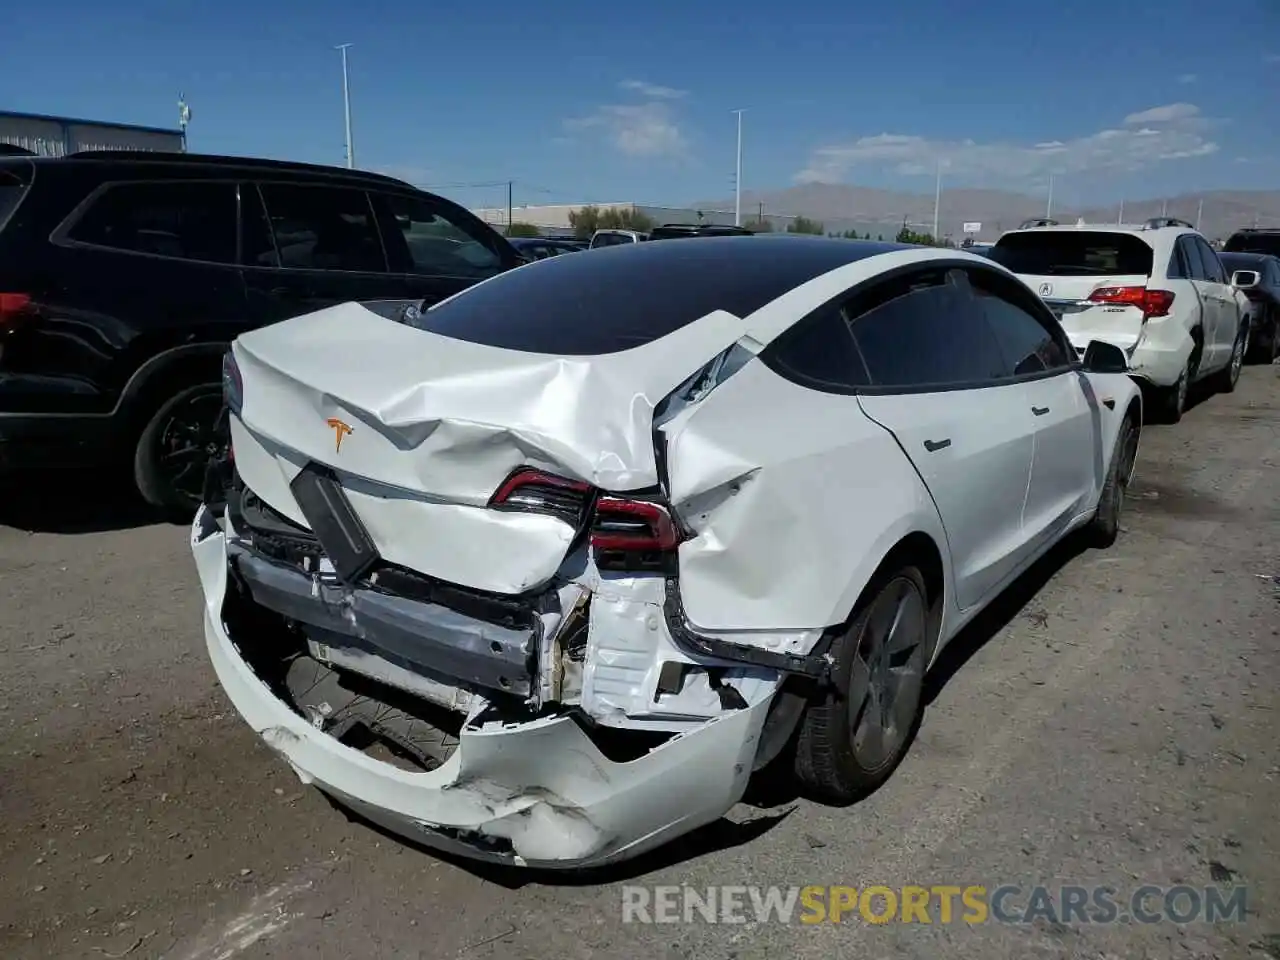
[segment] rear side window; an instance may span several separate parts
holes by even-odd
[[[278,256],[279,267],[285,268],[331,271],[387,272],[386,260],[371,206],[365,192],[356,189],[323,186],[265,183],[259,185]]]
[[[231,264],[237,262],[236,184],[219,182],[157,182],[153,183],[116,183],[99,192],[66,234],[71,241],[124,251],[177,259]]]
[[[1008,377],[1004,356],[964,280],[934,270],[902,277],[874,290],[874,301],[861,309],[852,303],[847,308],[852,321],[852,331],[874,387],[909,389],[980,385]]]
[[[844,390],[868,385],[870,381],[866,367],[853,341],[847,320],[838,305],[831,305],[804,319],[768,347],[761,355],[762,361],[778,374],[795,383],[818,390]]]
[[[1099,231],[1075,231],[1048,230],[1013,233],[1002,237],[991,251],[991,258],[1018,274],[1054,276],[1107,275],[1150,275],[1153,262],[1153,250],[1147,243],[1132,235]]]
[[[1003,352],[1008,368],[1015,377],[1066,369],[1071,361],[1056,335],[1035,315],[1012,298],[1008,289],[996,279],[973,270],[970,275],[977,306],[982,312]]]
[[[1198,237],[1192,237],[1190,241],[1198,250],[1208,279],[1213,282],[1226,283],[1228,279],[1216,252],[1207,242]]]

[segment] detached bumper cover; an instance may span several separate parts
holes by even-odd
[[[463,727],[458,748],[443,766],[430,772],[411,772],[375,759],[313,727],[278,698],[244,663],[220,616],[228,580],[227,540],[209,510],[202,506],[193,523],[192,548],[204,596],[204,623],[209,654],[223,689],[249,725],[290,763],[300,777],[386,828],[421,843],[472,857],[536,867],[577,868],[597,866],[632,857],[720,817],[741,797],[750,774],[770,700],[731,713],[669,740],[638,759],[621,764],[607,759],[571,716],[552,716],[525,722]]]

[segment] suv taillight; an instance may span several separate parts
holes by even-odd
[[[1088,298],[1090,302],[1135,306],[1143,310],[1144,318],[1168,316],[1176,295],[1170,291],[1131,286],[1133,287],[1101,287],[1093,291]]]

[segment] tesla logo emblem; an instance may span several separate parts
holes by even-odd
[[[328,418],[326,421],[327,426],[333,430],[335,435],[335,453],[340,452],[340,448],[344,437],[353,433],[353,428],[338,418]]]
[[[1053,289],[1052,284],[1046,282],[1041,284],[1039,288],[1039,293],[1042,297],[1050,295]]]

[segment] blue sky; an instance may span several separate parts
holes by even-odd
[[[1280,188],[1280,0],[1242,0],[1221,11],[1202,0],[927,0],[869,5],[838,0],[647,2],[378,2],[221,2],[46,0],[9,5],[0,35],[0,108],[175,127],[179,90],[191,105],[190,149],[342,164],[344,158],[340,58],[333,45],[349,41],[356,162],[439,190],[469,204],[505,205],[509,178],[518,204],[624,200],[678,203],[733,195],[736,108],[744,108],[743,188],[775,189],[815,180],[931,192],[938,163],[948,184],[1042,191],[1051,172],[1063,204],[1165,195],[1202,189]]]

